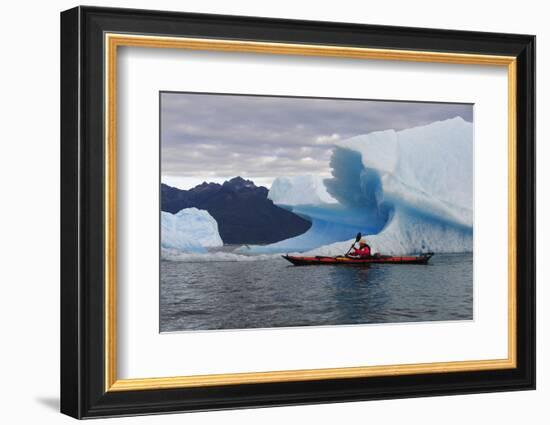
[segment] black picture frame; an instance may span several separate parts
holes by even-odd
[[[535,389],[535,37],[530,35],[474,32],[229,16],[109,8],[77,7],[61,13],[61,356],[61,412],[76,418],[82,418],[320,403]],[[111,392],[105,391],[104,292],[104,211],[105,155],[103,143],[104,127],[104,32],[130,33],[287,43],[304,43],[321,45],[515,56],[517,61],[517,367],[512,369],[288,382]]]

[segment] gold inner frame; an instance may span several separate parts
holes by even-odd
[[[516,333],[517,329],[516,314],[516,262],[517,244],[516,221],[516,58],[512,56],[501,56],[436,52],[297,44],[153,36],[106,33],[104,41],[105,51],[105,132],[105,282],[105,391],[122,391],[279,382],[416,374],[421,373],[443,373],[465,371],[478,371],[515,368],[517,363],[516,352]],[[444,362],[314,369],[183,376],[122,379],[117,379],[116,268],[117,263],[116,222],[116,182],[117,50],[119,46],[241,52],[271,54],[334,57],[400,61],[503,66],[507,68],[508,76],[508,310],[508,356],[504,359]]]

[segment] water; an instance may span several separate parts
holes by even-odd
[[[201,262],[161,261],[160,321],[161,332],[198,330],[261,328],[282,327],[459,320],[471,320],[473,316],[472,254],[436,254],[427,265],[373,265],[369,268],[340,266],[293,266],[278,256],[266,261]]]

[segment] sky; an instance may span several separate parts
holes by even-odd
[[[275,177],[309,174],[330,176],[329,159],[335,142],[354,136],[387,129],[401,130],[459,116],[471,122],[473,118],[473,106],[468,104],[433,103],[284,97],[162,92],[160,112],[161,126],[161,180],[165,183],[186,190],[205,181],[220,183],[238,175],[252,180],[258,185],[269,187]]]

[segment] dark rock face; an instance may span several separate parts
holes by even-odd
[[[311,223],[291,212],[277,206],[267,198],[268,189],[262,186],[258,187],[251,181],[236,177],[221,184],[205,182],[189,190],[182,190],[161,183],[161,209],[166,212],[175,213],[185,208],[194,207],[208,211],[217,222],[221,238],[225,244],[267,244],[272,243],[302,234],[310,228]]]

